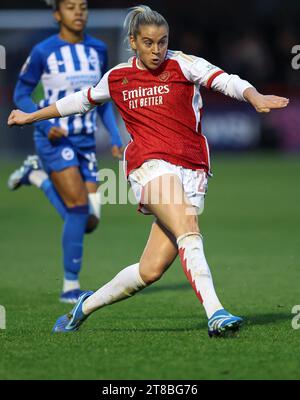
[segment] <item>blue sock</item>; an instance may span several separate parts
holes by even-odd
[[[78,276],[81,268],[83,252],[83,242],[86,225],[89,213],[89,205],[84,205],[82,206],[78,206],[66,209],[66,215],[62,239],[63,253],[64,275],[65,279],[72,280],[78,280]]]
[[[47,179],[42,183],[41,188],[50,202],[55,208],[64,221],[67,213],[67,209],[64,203],[59,195],[56,190],[50,179]]]

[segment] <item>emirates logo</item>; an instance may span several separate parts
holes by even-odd
[[[127,85],[128,84],[128,80],[127,77],[124,77],[122,81],[122,85]]]
[[[159,80],[163,82],[166,82],[170,77],[170,73],[167,71],[163,72],[160,76],[159,74]]]

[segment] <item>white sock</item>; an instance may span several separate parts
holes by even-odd
[[[88,194],[89,202],[89,214],[91,215],[95,215],[99,220],[101,216],[101,193],[99,192],[95,192],[97,193],[90,193]]]
[[[202,239],[201,234],[192,232],[178,237],[177,242],[181,261],[184,271],[192,286],[197,296],[200,300],[204,307],[208,318],[209,318],[218,310],[222,309],[223,307],[218,298],[215,291],[212,278],[211,273],[204,254]]]
[[[84,301],[82,308],[83,314],[89,314],[97,309],[105,306],[125,299],[133,296],[133,295],[147,286],[143,281],[140,275],[139,270],[139,263],[129,266],[122,270],[109,282],[98,290]]]
[[[47,179],[48,179],[48,176],[46,172],[42,170],[34,170],[29,174],[28,178],[29,182],[34,185],[40,188],[43,182]]]
[[[77,289],[81,288],[78,280],[70,280],[64,279],[63,286],[63,292],[65,292]]]

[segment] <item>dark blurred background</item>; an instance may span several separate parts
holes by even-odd
[[[235,73],[248,80],[260,91],[266,94],[275,94],[290,97],[290,104],[287,109],[273,112],[267,115],[258,115],[249,105],[225,98],[224,96],[203,90],[205,108],[203,123],[203,128],[213,150],[225,151],[266,150],[292,152],[300,152],[300,62],[292,64],[292,59],[297,56],[291,52],[298,44],[300,53],[300,0],[252,0],[247,2],[235,0],[224,1],[220,0],[178,2],[169,0],[158,0],[139,2],[120,0],[100,1],[90,0],[89,5],[91,9],[90,32],[106,41],[109,45],[110,67],[128,58],[123,44],[122,23],[127,8],[142,3],[146,4],[160,12],[166,17],[170,26],[170,48],[201,56],[230,73]],[[0,137],[1,155],[9,155],[32,152],[31,128],[20,129],[16,128],[8,130],[5,125],[7,114],[13,106],[12,93],[18,72],[34,44],[55,32],[56,28],[51,16],[51,11],[42,0],[23,1],[1,0],[0,11],[0,45],[4,45],[7,51],[7,69],[0,72],[1,133]],[[99,135],[98,148],[100,152],[108,150],[107,135]],[[129,140],[121,120],[119,121],[124,140]],[[45,23],[41,23],[41,19],[48,17]]]

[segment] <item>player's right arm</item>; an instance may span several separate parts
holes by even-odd
[[[25,113],[19,110],[13,110],[8,119],[8,126],[31,124],[39,121],[79,114],[83,114],[104,103],[110,100],[110,96],[108,84],[108,73],[105,74],[96,87],[92,87],[69,95],[59,100],[54,104],[31,113]]]
[[[9,126],[18,125],[22,125],[31,124],[36,122],[45,120],[53,118],[57,118],[61,117],[61,116],[56,106],[56,104],[52,104],[52,105],[31,113],[26,113],[22,111],[18,110],[13,110],[9,116],[8,121],[9,122],[7,122]]]

